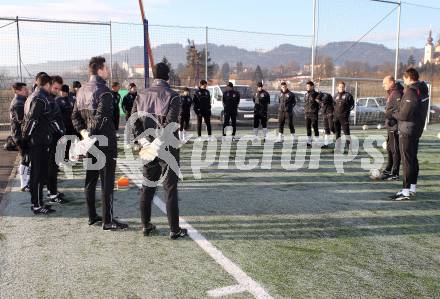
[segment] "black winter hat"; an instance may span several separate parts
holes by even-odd
[[[258,82],[257,85],[257,87],[263,87],[263,86],[262,82]]]
[[[169,76],[170,70],[167,64],[161,62],[155,65],[155,79],[161,79],[167,81],[169,80]]]
[[[62,85],[61,90],[63,92],[69,93],[69,86],[67,85]]]

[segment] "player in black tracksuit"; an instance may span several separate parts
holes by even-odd
[[[355,104],[353,97],[350,93],[345,91],[345,83],[341,81],[338,84],[338,93],[334,97],[335,104],[334,111],[334,121],[336,136],[336,141],[339,148],[340,146],[341,131],[343,131],[346,138],[346,146],[349,150],[351,145],[349,117],[351,110],[353,110]]]
[[[77,133],[74,128],[71,117],[72,115],[74,104],[74,100],[69,92],[69,85],[62,85],[61,90],[61,95],[55,99],[61,112],[62,119],[65,129],[66,135],[76,135]],[[69,152],[71,145],[71,140],[67,141],[66,150],[64,158],[66,162],[69,160]]]
[[[141,92],[135,102],[132,114],[144,112],[150,113],[155,118],[139,115],[135,123],[135,136],[143,149],[150,149],[152,155],[145,163],[143,169],[143,174],[145,178],[149,183],[144,182],[140,194],[140,203],[141,219],[143,226],[143,234],[147,236],[155,229],[155,225],[151,223],[151,206],[157,188],[157,184],[163,175],[163,183],[168,221],[170,228],[170,239],[176,239],[187,235],[187,230],[180,228],[179,223],[178,190],[178,176],[168,163],[176,162],[176,166],[178,166],[180,153],[178,148],[171,144],[166,144],[168,153],[174,161],[165,161],[159,154],[159,149],[162,142],[172,139],[177,140],[177,132],[173,130],[158,136],[156,135],[152,136],[147,130],[155,129],[159,127],[166,128],[169,124],[178,122],[181,107],[180,98],[178,94],[172,90],[167,82],[169,79],[169,67],[163,63],[158,63],[156,66],[155,79],[151,87],[144,92]]]
[[[89,151],[86,156],[92,159],[93,163],[96,163],[97,159],[105,159],[105,166],[99,170],[86,169],[85,192],[90,226],[102,220],[104,230],[108,230],[125,229],[129,226],[114,219],[113,212],[113,194],[117,153],[117,145],[116,132],[113,120],[113,97],[111,91],[107,86],[105,81],[109,76],[109,71],[103,57],[92,57],[89,63],[89,72],[91,76],[89,81],[79,89],[72,116],[73,124],[75,128],[85,140],[96,135],[107,137],[107,144],[106,146],[95,143],[97,147],[105,156],[94,157]],[[100,176],[101,182],[102,217],[97,215],[95,205],[95,196],[97,181]]]
[[[321,113],[323,117],[323,119],[325,134],[324,144],[322,148],[327,148],[329,144],[330,138],[330,134],[335,132],[333,116],[334,112],[334,102],[333,98],[330,94],[321,92],[319,93],[319,97],[321,104]]]
[[[47,186],[48,194],[51,203],[56,203],[63,204],[67,202],[64,198],[64,194],[59,192],[58,191],[58,174],[59,170],[58,166],[56,162],[56,153],[57,143],[60,138],[65,134],[65,128],[62,113],[60,108],[56,100],[56,97],[59,96],[60,91],[63,84],[63,79],[59,76],[53,76],[51,90],[49,98],[49,102],[51,107],[52,117],[56,122],[52,122],[60,127],[53,133],[51,142],[49,148],[48,176]]]
[[[52,141],[54,132],[56,127],[53,123],[51,105],[49,99],[52,79],[46,74],[41,74],[37,80],[37,85],[34,91],[29,97],[25,104],[24,110],[25,116],[25,123],[23,131],[23,137],[29,145],[30,153],[29,151],[31,166],[30,182],[31,202],[32,203],[31,210],[36,214],[48,214],[56,211],[49,206],[44,204],[43,197],[43,185],[46,183],[48,174],[49,147]]]
[[[113,120],[116,131],[117,132],[118,132],[120,119],[120,114],[119,105],[121,101],[121,97],[119,93],[120,87],[120,86],[119,82],[113,82],[112,85],[113,104]]]
[[[15,95],[10,105],[11,134],[15,143],[17,144],[20,153],[21,159],[20,165],[18,170],[20,177],[20,185],[21,191],[29,191],[29,171],[30,173],[29,164],[30,164],[29,157],[29,148],[27,144],[22,137],[22,130],[24,119],[24,107],[28,94],[28,90],[25,83],[13,83],[13,88]]]
[[[207,89],[207,82],[201,79],[199,89],[195,93],[193,99],[194,106],[194,110],[197,116],[197,128],[198,138],[201,138],[202,132],[202,119],[204,120],[207,128],[208,138],[212,138],[211,119],[211,97],[210,93]]]
[[[396,112],[402,96],[403,94],[403,87],[398,83],[396,83],[394,77],[389,76],[383,79],[383,84],[387,93],[387,101],[385,111],[385,127],[387,130],[387,146],[388,160],[387,165],[385,169],[382,173],[380,178],[383,180],[395,180],[399,178],[400,160],[399,140],[398,127],[397,120],[392,116],[394,112]]]
[[[189,88],[185,87],[181,96],[180,95],[181,101],[181,109],[179,118],[180,122],[179,135],[179,139],[183,141],[186,139],[186,130],[188,130],[190,125],[190,115],[191,107],[193,103],[193,101],[190,94]]]
[[[134,102],[137,96],[137,88],[135,84],[136,83],[130,83],[129,86],[129,93],[124,96],[121,106],[123,111],[124,111],[126,120],[128,120],[130,117]]]
[[[310,147],[312,146],[312,126],[313,128],[315,138],[319,138],[318,121],[318,115],[320,106],[319,93],[315,91],[313,82],[309,81],[306,86],[307,90],[304,99],[304,108],[305,118],[307,133],[308,140],[307,141],[307,146]]]
[[[281,91],[279,95],[279,107],[278,111],[279,131],[277,142],[281,142],[283,139],[284,126],[287,119],[288,122],[292,140],[295,141],[295,130],[293,120],[293,108],[296,104],[296,98],[294,94],[287,88],[287,84],[283,81],[281,84]]]
[[[424,128],[429,106],[429,90],[425,82],[419,81],[419,74],[415,69],[411,68],[404,73],[404,80],[406,87],[397,111],[393,113],[393,117],[398,120],[399,142],[403,171],[403,189],[392,197],[395,200],[407,200],[416,194],[416,187],[419,171],[419,165],[417,156],[418,150],[419,140],[423,133]]]
[[[233,89],[233,83],[229,82],[223,95],[224,118],[223,129],[223,136],[226,136],[225,128],[231,124],[233,129],[232,134],[233,138],[236,134],[236,126],[237,114],[238,106],[240,102],[240,93]]]
[[[264,139],[267,135],[268,107],[270,100],[270,96],[268,92],[264,90],[262,82],[258,82],[257,85],[257,90],[253,98],[254,106],[254,124],[253,128],[255,137],[258,137],[258,130],[261,123],[263,130]]]

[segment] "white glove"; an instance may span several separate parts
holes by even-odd
[[[145,161],[149,162],[153,161],[157,156],[158,158],[158,152],[163,142],[158,138],[157,138],[151,143],[147,141],[147,143],[142,144],[141,140],[146,138],[142,138],[138,141],[142,146],[142,148],[139,153],[140,158]]]
[[[81,135],[84,141],[86,139],[89,138],[89,132],[86,130],[84,129],[80,131],[80,135]]]
[[[148,146],[150,143],[147,138],[143,137],[144,138],[140,138],[138,141],[138,142],[142,148],[143,147]]]

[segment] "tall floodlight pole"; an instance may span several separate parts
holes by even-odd
[[[313,25],[312,23],[313,31],[312,45],[311,62],[311,79],[313,82],[314,78],[315,58],[316,44],[315,45],[316,40],[316,1],[318,0],[312,0],[313,2]]]

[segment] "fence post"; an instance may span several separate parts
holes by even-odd
[[[205,79],[208,83],[208,28],[206,25],[205,34]]]
[[[354,115],[354,125],[357,125],[357,108],[358,92],[358,81],[356,81],[355,86],[355,98]]]
[[[334,76],[332,79],[332,97],[335,95],[336,91],[335,87],[336,83],[336,79]]]
[[[144,87],[147,88],[149,87],[149,62],[148,43],[148,20],[144,18],[143,20],[144,38]]]
[[[16,20],[17,36],[18,59],[18,69],[21,83],[22,81],[23,83],[22,70],[22,63],[21,52],[20,37],[19,24],[19,20],[18,16],[16,16]]]
[[[112,81],[113,83],[113,56],[112,39],[112,23],[110,19],[109,31],[110,45],[110,85]]]
[[[429,98],[428,111],[426,119],[425,124],[424,130],[426,131],[428,129],[428,125],[430,121],[430,116],[432,100],[432,82],[428,85],[429,89]]]

